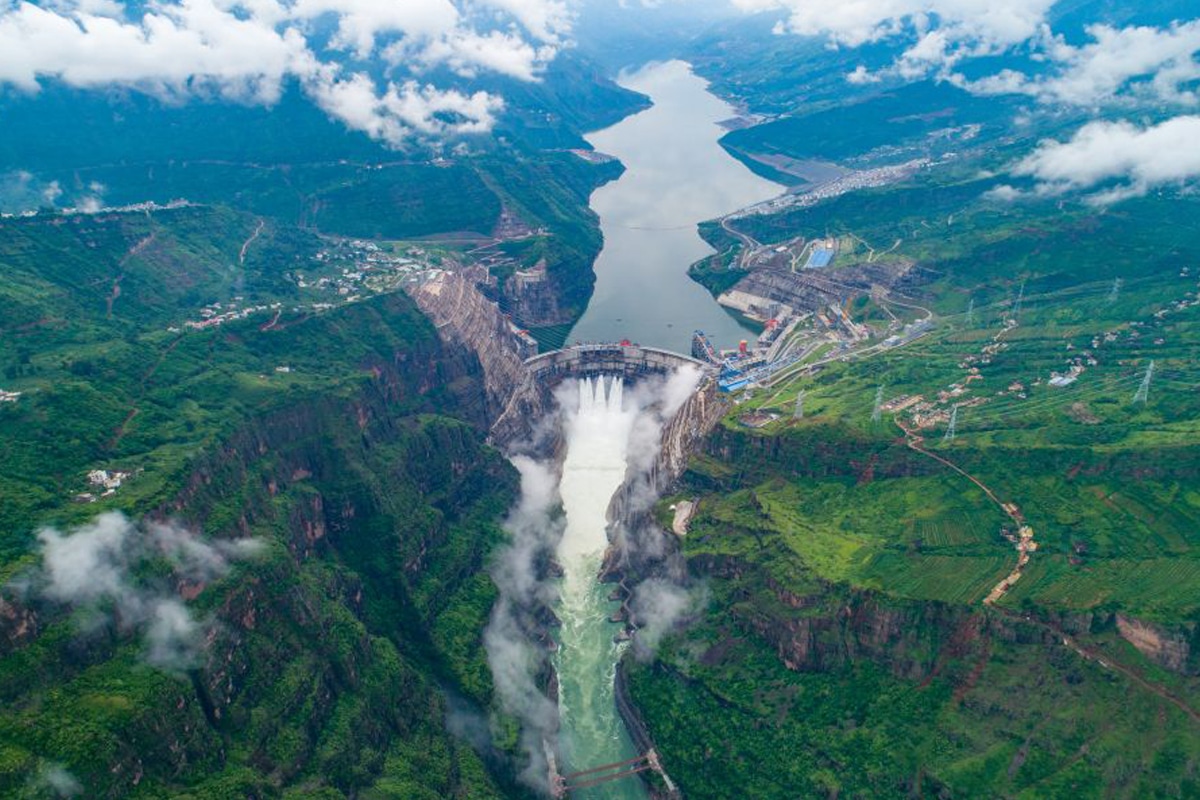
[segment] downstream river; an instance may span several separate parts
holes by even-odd
[[[689,265],[713,252],[697,234],[696,224],[779,194],[781,187],[756,176],[717,145],[723,132],[716,122],[732,117],[735,110],[711,94],[687,64],[677,61],[652,65],[622,77],[621,84],[650,96],[655,106],[589,138],[596,149],[619,158],[627,168],[621,179],[596,191],[590,204],[600,217],[606,243],[596,266],[597,286],[588,310],[572,332],[571,341],[615,341],[625,338],[687,354],[693,330],[704,329],[718,345],[733,346],[749,332],[686,274]],[[612,587],[598,582],[602,559],[608,545],[607,510],[612,497],[627,477],[628,451],[636,431],[647,427],[637,398],[625,394],[620,378],[579,382],[578,397],[564,398],[566,454],[559,487],[567,526],[557,556],[564,573],[557,613],[561,623],[554,663],[559,682],[560,750],[566,775],[626,760],[638,755],[615,708],[613,682],[615,667],[626,645],[613,641],[621,627],[609,620],[618,605],[608,599]],[[577,800],[639,800],[648,796],[639,778],[627,777],[570,793]]]
[[[616,710],[614,692],[615,669],[625,646],[613,640],[622,627],[609,621],[619,604],[607,600],[612,588],[598,581],[607,544],[607,512],[610,501],[626,478],[630,440],[640,412],[625,396],[621,379],[581,380],[574,407],[568,402],[563,433],[566,446],[560,488],[566,527],[556,557],[563,570],[560,601],[556,611],[561,623],[554,663],[559,685],[560,749],[566,774],[624,761],[638,755]],[[648,795],[639,777],[628,777],[606,784],[571,792],[572,800],[641,800]]]
[[[587,138],[597,151],[617,157],[627,169],[620,179],[595,191],[590,205],[600,218],[605,244],[595,266],[597,280],[592,301],[569,337],[569,342],[631,340],[688,354],[694,329],[706,330],[717,347],[732,347],[750,331],[718,305],[705,289],[686,276],[689,265],[714,252],[697,234],[697,224],[782,193],[783,187],[757,176],[721,148],[718,141],[725,131],[716,123],[734,117],[736,110],[707,91],[707,85],[685,62],[674,61],[649,65],[620,79],[621,85],[649,96],[655,105]]]

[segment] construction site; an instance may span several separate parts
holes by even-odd
[[[901,346],[927,333],[933,327],[932,312],[902,297],[902,290],[919,279],[921,270],[911,260],[899,259],[831,268],[838,251],[837,240],[796,240],[776,247],[754,247],[743,261],[750,268],[746,275],[717,299],[722,306],[764,327],[755,341],[742,340],[736,348],[719,349],[702,330],[693,335],[692,356],[720,368],[720,389],[728,393],[772,384],[801,370],[861,352]],[[856,320],[850,309],[857,304],[863,309]]]

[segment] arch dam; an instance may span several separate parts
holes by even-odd
[[[582,344],[533,356],[537,345],[478,290],[473,281],[453,272],[432,271],[405,289],[435,326],[440,337],[452,350],[462,348],[476,356],[483,374],[485,394],[483,416],[487,418],[492,441],[502,447],[530,442],[537,420],[554,408],[553,389],[565,379],[618,375],[633,383],[652,375],[668,375],[680,367],[691,366],[701,370],[702,378],[695,394],[677,416],[690,432],[711,429],[719,415],[717,376],[711,366],[699,360],[667,350],[627,343]],[[667,448],[672,473],[679,465],[678,454],[698,440],[697,435],[688,436],[686,443],[669,430],[675,446]]]
[[[695,366],[708,378],[714,374],[710,365],[693,358],[662,349],[626,343],[579,344],[528,358],[524,363],[531,376],[539,386],[550,388],[568,378],[594,378],[602,376],[621,376],[631,383],[650,375],[664,375],[684,366]]]
[[[568,379],[621,377],[630,385],[650,377],[668,377],[680,368],[695,368],[700,376],[695,391],[664,426],[661,456],[662,477],[678,477],[689,454],[699,441],[717,422],[725,408],[718,389],[718,373],[713,366],[697,359],[663,349],[627,343],[578,344],[526,358],[521,364],[520,379],[512,384],[504,408],[491,428],[493,440],[501,444],[528,439],[531,421],[554,407],[554,389]]]
[[[565,380],[621,376],[629,385],[650,377],[668,377],[683,367],[695,369],[699,378],[690,395],[684,400],[674,399],[669,409],[658,409],[663,414],[658,455],[647,471],[625,484],[614,497],[610,509],[610,520],[632,521],[633,516],[647,513],[648,509],[641,508],[637,498],[659,495],[682,475],[689,459],[728,408],[726,399],[719,390],[719,371],[715,366],[695,358],[663,349],[622,342],[618,343],[581,344],[533,356],[524,360],[524,385],[513,393],[509,406],[493,428],[493,434],[513,427],[513,420],[527,416],[534,407],[543,413],[554,404],[554,389]]]

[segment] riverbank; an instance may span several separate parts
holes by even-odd
[[[720,147],[721,121],[733,116],[734,109],[708,91],[708,85],[683,61],[650,64],[619,79],[622,86],[649,95],[655,105],[587,138],[595,149],[618,158],[626,169],[620,178],[595,190],[589,206],[599,216],[605,244],[595,264],[596,282],[591,302],[567,341],[617,341],[625,339],[687,353],[693,331],[702,328],[721,346],[732,346],[753,331],[718,305],[706,291],[687,276],[690,265],[714,252],[698,234],[699,223],[779,195],[785,188],[757,176]]]

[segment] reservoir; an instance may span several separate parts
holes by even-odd
[[[717,304],[707,290],[687,277],[688,266],[714,252],[698,235],[697,224],[781,194],[783,187],[757,176],[717,144],[724,131],[717,123],[735,116],[736,110],[709,92],[706,83],[681,60],[652,64],[620,78],[621,85],[649,96],[654,106],[586,138],[598,151],[618,158],[627,168],[621,178],[594,191],[590,205],[600,218],[605,244],[595,266],[597,279],[591,303],[569,337],[568,342],[629,340],[688,354],[693,330],[703,329],[718,347],[732,347],[751,332]]]
[[[718,346],[732,347],[751,333],[686,274],[690,264],[714,252],[698,235],[697,224],[780,194],[782,188],[753,174],[717,144],[724,130],[716,123],[734,116],[734,109],[713,95],[685,62],[654,63],[620,78],[621,85],[650,96],[653,107],[587,138],[598,151],[617,157],[627,168],[620,179],[595,191],[590,205],[600,218],[605,244],[596,264],[597,284],[587,311],[570,334],[569,342],[633,340],[687,354],[694,329],[703,329]],[[608,598],[613,588],[599,580],[608,540],[608,510],[611,499],[628,477],[630,451],[646,445],[646,433],[657,443],[660,430],[646,413],[644,393],[627,392],[620,377],[583,380],[560,392],[565,453],[559,487],[566,526],[555,557],[562,570],[556,614],[561,623],[553,662],[558,681],[560,767],[566,775],[625,762],[638,755],[616,710],[613,686],[615,668],[627,645],[613,639],[623,628],[610,619],[619,606]],[[643,800],[649,795],[639,778],[631,776],[592,787],[593,771],[571,782],[575,800]]]

